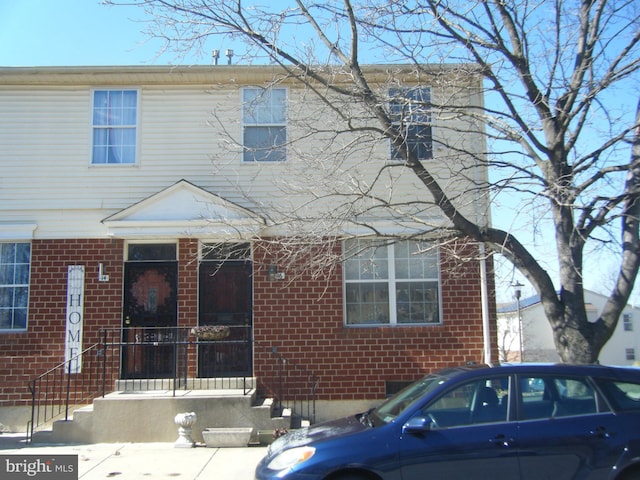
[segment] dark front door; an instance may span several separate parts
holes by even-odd
[[[123,327],[123,340],[125,344],[122,354],[122,378],[170,378],[174,375],[175,355],[174,333],[177,322],[177,262],[130,262],[125,265]]]
[[[199,273],[199,325],[223,325],[229,327],[230,335],[222,340],[200,341],[198,347],[198,377],[239,376],[252,374],[252,352],[251,348],[252,328],[252,267],[250,261],[234,260],[225,261],[201,261]]]

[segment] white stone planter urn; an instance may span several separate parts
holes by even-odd
[[[183,413],[178,413],[174,419],[175,424],[179,426],[178,431],[179,436],[174,445],[177,448],[194,448],[195,443],[191,436],[193,424],[197,421],[197,416],[195,412],[187,412]]]

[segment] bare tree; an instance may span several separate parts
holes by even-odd
[[[424,225],[422,230],[443,239],[470,238],[508,259],[537,290],[552,328],[558,353],[564,362],[594,363],[603,345],[609,339],[634,286],[639,267],[640,103],[636,110],[627,99],[638,98],[640,55],[640,22],[636,0],[486,0],[474,2],[465,0],[353,0],[313,2],[292,0],[267,7],[240,0],[130,0],[146,9],[153,19],[148,34],[162,38],[178,53],[206,49],[212,36],[245,41],[245,61],[277,64],[334,114],[335,123],[327,121],[327,131],[310,130],[307,135],[331,135],[333,145],[346,131],[361,141],[343,143],[340,148],[365,148],[386,139],[398,151],[399,165],[385,166],[364,162],[337,183],[330,181],[331,209],[308,220],[331,226],[341,218],[361,218],[383,206],[387,212],[418,217],[427,204],[437,207],[449,222]],[[435,162],[423,161],[407,141],[405,123],[390,106],[389,91],[397,79],[390,76],[382,89],[379,71],[362,67],[363,62],[374,64],[404,64],[404,78],[411,76],[413,82],[460,85],[465,77],[483,76],[485,92],[473,92],[471,83],[462,91],[421,100],[433,113],[437,127],[452,129],[449,135],[438,135],[435,149],[474,160],[443,174],[450,161],[438,155]],[[557,286],[540,261],[510,231],[489,227],[486,211],[479,214],[470,207],[484,191],[499,196],[515,193],[537,217],[549,219],[554,226],[559,277]],[[586,254],[598,247],[608,248],[619,262],[616,281],[601,316],[593,323],[587,320],[584,301],[583,273]],[[413,175],[417,184],[413,195],[421,201],[389,204],[373,185],[400,169]],[[491,168],[492,187],[471,177],[471,165]],[[466,139],[483,130],[477,126],[483,124],[487,151],[474,149]],[[458,96],[484,95],[485,102],[461,103]],[[289,221],[304,222],[306,208],[296,208]],[[451,187],[456,178],[466,179],[464,192]],[[338,173],[340,162],[323,166]],[[300,185],[286,186],[299,191]]]

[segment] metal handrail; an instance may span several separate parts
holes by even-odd
[[[106,353],[102,348],[104,344],[98,343],[89,347],[68,360],[57,365],[30,381],[28,385],[31,396],[31,417],[27,425],[27,441],[31,440],[35,430],[57,419],[69,420],[69,410],[72,406],[89,404],[95,397],[104,396],[107,372],[100,357],[106,358]],[[82,362],[82,369],[80,373],[72,373],[72,366],[77,362]]]
[[[316,395],[319,379],[313,372],[291,362],[273,346],[254,342],[249,334],[250,328],[229,326],[237,329],[246,328],[245,332],[239,330],[227,339],[211,342],[188,338],[191,327],[136,327],[140,335],[132,342],[125,339],[125,330],[132,334],[131,329],[101,329],[100,342],[92,345],[74,357],[53,367],[29,382],[31,397],[31,418],[27,426],[27,440],[31,441],[35,431],[57,419],[69,420],[70,408],[90,404],[94,399],[116,390],[116,381],[121,377],[122,359],[125,349],[153,351],[155,347],[164,346],[171,355],[171,375],[164,378],[141,378],[125,383],[125,388],[172,390],[173,396],[180,389],[203,390],[230,387],[232,381],[242,382],[242,391],[246,395],[255,388],[261,396],[275,398],[277,414],[286,408],[290,409],[293,415],[315,422]],[[209,371],[205,377],[190,377],[189,372],[197,372],[198,351],[203,347],[213,351],[214,356],[220,354],[220,350],[238,356],[245,355],[249,371],[230,377],[229,372]],[[253,376],[249,373],[255,351],[270,353],[273,359],[271,371],[257,379],[258,385],[253,384]],[[82,361],[82,367],[79,373],[72,372],[72,364]]]
[[[276,411],[282,413],[284,409],[290,409],[292,414],[300,419],[305,419],[315,424],[316,416],[316,396],[320,378],[312,371],[289,361],[287,357],[278,352],[278,347],[255,342],[254,349],[262,348],[264,353],[270,354],[274,360],[271,370],[271,374],[267,373],[258,379],[258,383],[263,391],[263,395],[274,398],[276,405]]]

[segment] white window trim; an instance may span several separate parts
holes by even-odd
[[[288,150],[289,136],[288,107],[289,101],[289,88],[281,86],[265,87],[248,85],[240,88],[240,111],[241,115],[240,138],[240,144],[241,148],[240,155],[240,163],[246,165],[279,164],[283,164],[289,160],[289,148]],[[245,156],[244,133],[247,126],[254,127],[284,127],[286,136],[286,140],[283,146],[284,152],[284,160],[261,161],[251,160],[245,160]],[[245,123],[244,90],[257,90],[283,90],[285,94],[285,110],[284,115],[285,119],[284,123],[267,123],[263,124],[257,123]]]
[[[34,232],[38,226],[36,223],[0,223],[0,241],[7,242],[12,242],[30,241],[33,237]]]
[[[30,243],[29,262],[29,282],[26,286],[28,290],[27,306],[26,317],[26,323],[24,328],[0,328],[0,334],[21,333],[28,331],[29,323],[29,310],[31,294],[32,259],[33,253],[33,245],[31,241],[32,237],[27,238],[8,240],[1,240],[1,243]],[[16,285],[23,285],[21,284],[13,284]]]
[[[123,86],[118,88],[112,87],[97,87],[90,90],[89,130],[89,148],[88,159],[89,167],[94,168],[136,168],[140,166],[141,162],[141,144],[140,140],[141,118],[141,91],[140,87]],[[136,91],[136,113],[135,136],[135,145],[136,151],[134,163],[93,163],[93,137],[95,126],[93,123],[95,93],[99,91]]]
[[[343,272],[343,309],[343,322],[345,327],[352,328],[403,327],[428,326],[439,326],[443,324],[442,289],[440,262],[440,251],[439,246],[435,245],[436,250],[437,278],[409,279],[397,279],[395,275],[395,243],[391,243],[383,247],[387,249],[388,278],[382,280],[368,279],[348,280]],[[420,283],[437,281],[438,289],[438,322],[412,323],[398,323],[397,319],[396,290],[396,283],[401,282],[415,282]],[[387,284],[389,288],[389,323],[383,323],[349,324],[347,321],[347,313],[346,290],[347,284],[365,284],[363,283],[371,284],[376,283]]]

